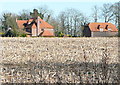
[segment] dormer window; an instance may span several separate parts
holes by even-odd
[[[98,24],[97,29],[100,29],[100,25],[99,26]]]
[[[28,24],[31,24],[31,22],[28,22]]]
[[[106,25],[105,29],[107,30],[108,29],[108,25]]]

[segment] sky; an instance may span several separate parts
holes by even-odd
[[[74,8],[81,11],[83,13],[87,16],[89,16],[92,12],[92,10],[91,10],[94,5],[101,6],[105,3],[114,3],[120,1],[118,0],[0,0],[0,14],[2,14],[4,12],[10,12],[19,14],[23,9],[26,9],[32,11],[32,9],[37,8],[42,6],[46,6],[49,8],[47,9],[53,10],[53,14],[56,16],[62,11],[63,11],[68,8]]]

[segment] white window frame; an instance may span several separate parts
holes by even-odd
[[[100,28],[100,32],[103,32],[103,28]]]
[[[108,27],[108,31],[111,31],[110,27],[109,29]]]

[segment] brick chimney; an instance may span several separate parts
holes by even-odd
[[[17,23],[17,19],[16,17],[16,21]]]

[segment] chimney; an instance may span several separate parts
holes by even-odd
[[[40,24],[40,17],[38,15],[37,20],[37,25],[36,32],[36,36],[40,35],[39,34]]]
[[[105,29],[107,30],[108,29],[108,25],[106,25]]]
[[[97,29],[100,29],[100,25],[98,25]]]
[[[16,21],[17,23],[17,19],[16,17]]]

